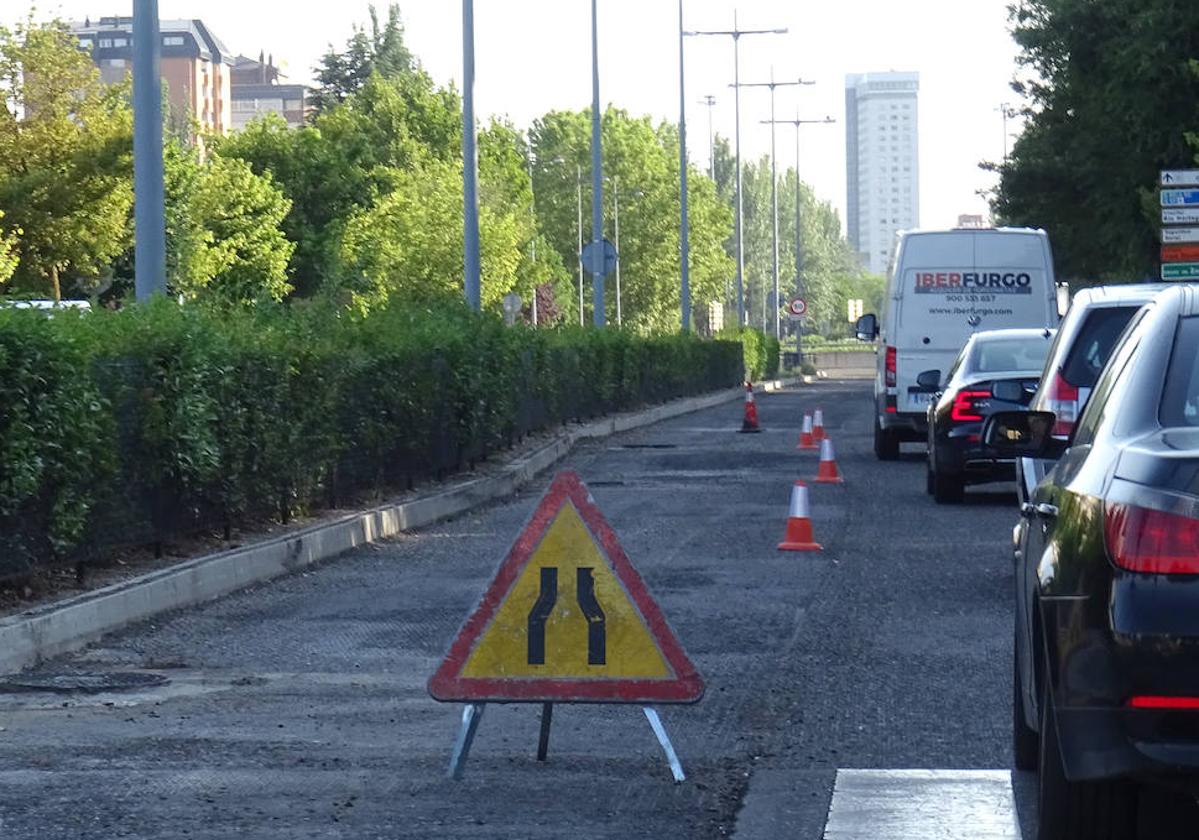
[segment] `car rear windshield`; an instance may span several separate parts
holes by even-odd
[[[1125,326],[1139,309],[1140,305],[1102,308],[1093,310],[1085,319],[1066,358],[1061,371],[1062,376],[1071,386],[1087,388],[1093,387],[1110,356]]]
[[[1050,345],[1049,339],[1041,334],[1032,337],[992,339],[976,342],[969,368],[973,372],[988,373],[1041,370],[1044,365]]]
[[[1165,427],[1199,426],[1199,317],[1189,317],[1182,320],[1176,335],[1159,414],[1160,421]]]

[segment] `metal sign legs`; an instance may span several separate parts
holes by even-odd
[[[463,710],[461,729],[455,741],[449,767],[449,777],[459,781],[463,775],[466,761],[479,726],[486,704],[467,704]],[[653,707],[645,706],[643,711],[665,755],[675,782],[680,783],[685,780],[683,768],[658,713]],[[553,714],[553,703],[542,703],[537,756],[537,761],[546,761]]]

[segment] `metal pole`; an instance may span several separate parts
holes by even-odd
[[[133,22],[134,169],[135,183],[135,291],[138,302],[147,301],[155,292],[166,292],[163,142],[160,67],[161,46],[157,0],[135,0]]]
[[[618,257],[615,269],[616,295],[616,313],[618,326],[622,326],[621,285],[621,269],[619,257],[620,247],[619,202],[619,176],[613,176],[614,228],[615,245]]]
[[[679,0],[679,84],[680,106],[679,129],[680,167],[680,312],[682,332],[688,332],[691,328],[691,300],[689,270],[689,218],[688,195],[688,164],[686,147],[684,34],[683,21],[683,0]]]
[[[582,207],[581,184],[581,166],[576,165],[577,207],[578,257],[579,303],[579,325],[584,326],[584,298],[582,248],[583,243],[582,234]]]
[[[591,142],[593,194],[592,199],[592,237],[594,252],[592,271],[593,283],[593,326],[603,328],[606,320],[602,241],[603,237],[603,226],[602,121],[599,81],[597,0],[592,0],[592,93],[593,97],[592,112],[592,138]]]
[[[781,322],[779,300],[779,266],[778,243],[778,213],[776,147],[776,133],[774,125],[775,115],[775,92],[776,88],[773,82],[773,67],[771,71],[772,84],[770,89],[771,107],[771,151],[772,201],[772,264],[773,286],[774,322],[774,333],[777,340],[781,337]]]
[[[746,315],[744,303],[743,276],[744,263],[743,258],[743,207],[740,138],[740,93],[739,70],[739,43],[740,33],[734,34],[735,80],[735,164],[736,168],[735,191],[736,195],[735,208],[736,272],[736,288],[738,319],[738,327],[746,326]],[[734,31],[737,31],[737,14],[735,9],[734,14]]]
[[[465,269],[464,288],[466,301],[473,310],[479,311],[481,307],[481,277],[477,182],[478,166],[476,126],[474,115],[474,81],[475,77],[473,0],[463,0],[463,112],[464,198],[464,265]]]
[[[535,199],[535,190],[533,182],[533,151],[530,143],[528,161],[528,172],[530,180],[530,209],[532,223],[530,248],[531,263],[534,267],[537,261],[536,248],[536,240],[538,233]],[[538,308],[536,275],[534,271],[534,280],[531,303],[531,315],[534,329],[538,326]]]
[[[715,96],[708,94],[701,103],[708,107],[709,145],[709,175],[710,179],[715,180],[714,167],[714,141],[713,118],[713,107],[716,102]]]

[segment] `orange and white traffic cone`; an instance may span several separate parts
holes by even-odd
[[[761,432],[754,395],[752,383],[747,382],[746,387],[743,424],[740,433],[757,433]]]
[[[784,541],[778,544],[778,549],[784,551],[820,551],[823,547],[814,541],[813,529],[810,517],[808,489],[804,481],[796,481],[792,489],[789,513]]]
[[[824,422],[823,413],[821,408],[817,408],[814,414],[812,434],[814,443],[818,443],[826,438],[826,434],[824,428]]]
[[[844,479],[839,472],[831,439],[825,437],[821,442],[821,450],[817,476],[815,480],[818,483],[844,483]]]
[[[797,448],[800,450],[816,450],[820,447],[815,440],[813,429],[813,420],[811,414],[805,413],[799,441]]]

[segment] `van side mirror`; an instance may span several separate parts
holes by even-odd
[[[1058,458],[1068,447],[1068,443],[1051,435],[1057,417],[1053,412],[1033,411],[1009,411],[994,413],[985,421],[981,436],[984,447],[991,454],[1009,457],[1023,457]]]
[[[861,341],[874,341],[878,336],[878,323],[877,316],[872,313],[862,315],[856,322],[855,329],[857,339]]]
[[[1009,380],[1003,380],[993,384],[992,393],[995,398],[1002,401],[1023,405],[1028,405],[1036,392],[1027,390],[1021,382]]]
[[[938,369],[924,371],[918,374],[916,382],[918,387],[922,392],[931,393],[938,391],[940,389],[941,371]]]

